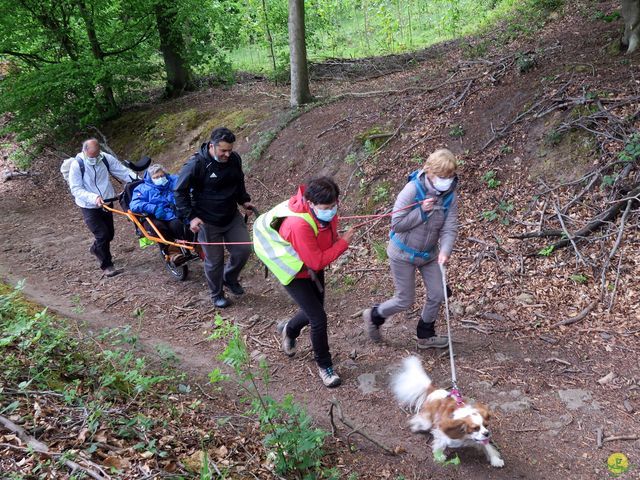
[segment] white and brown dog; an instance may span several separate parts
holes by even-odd
[[[391,387],[397,399],[401,405],[409,407],[414,414],[409,423],[413,432],[431,432],[433,436],[432,448],[434,456],[448,447],[455,448],[472,446],[482,449],[493,467],[504,467],[504,462],[498,451],[490,442],[490,432],[487,427],[487,423],[490,416],[488,409],[485,405],[478,403],[470,405],[465,405],[444,389],[436,389],[421,365],[419,358],[412,356],[403,360],[402,368],[392,379]]]

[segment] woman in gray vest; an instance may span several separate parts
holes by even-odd
[[[458,230],[458,210],[455,190],[458,182],[456,174],[457,164],[455,156],[448,149],[438,149],[429,156],[423,169],[413,173],[396,200],[392,217],[390,239],[387,250],[395,288],[394,297],[380,304],[367,309],[363,313],[364,327],[370,339],[375,342],[382,342],[380,327],[391,315],[410,309],[415,301],[415,271],[419,270],[427,291],[427,298],[417,325],[417,347],[423,349],[448,347],[448,337],[435,334],[435,322],[444,298],[444,292],[439,264],[445,264],[452,253]]]

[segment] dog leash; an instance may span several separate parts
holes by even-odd
[[[464,405],[461,394],[458,389],[452,341],[451,333],[449,308],[447,291],[446,272],[444,264],[439,264],[441,272],[442,283],[444,292],[445,311],[445,315],[447,326],[447,330],[449,350],[452,384],[452,388],[450,394],[455,400],[457,405],[460,406]]]

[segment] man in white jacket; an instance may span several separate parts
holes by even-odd
[[[96,239],[90,248],[90,252],[97,257],[105,276],[112,277],[121,272],[114,268],[110,248],[110,243],[114,237],[114,223],[112,213],[103,209],[104,201],[115,197],[116,193],[109,177],[111,175],[125,183],[136,179],[136,175],[122,164],[113,156],[101,151],[99,142],[94,138],[83,141],[82,152],[77,154],[69,169],[69,186],[77,204],[81,209],[85,223]]]

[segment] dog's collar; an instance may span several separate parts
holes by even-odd
[[[457,388],[456,389],[455,387],[450,390],[449,395],[451,397],[456,401],[456,406],[460,407],[464,406],[464,402],[460,393]]]

